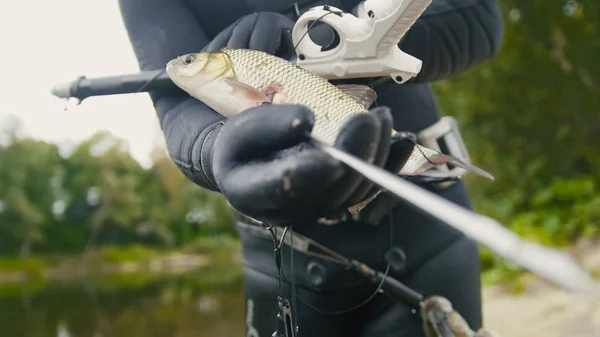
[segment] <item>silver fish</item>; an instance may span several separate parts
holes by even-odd
[[[354,114],[370,113],[368,109],[377,98],[375,91],[365,85],[333,85],[325,79],[291,62],[264,52],[246,49],[232,49],[224,48],[219,51],[186,54],[169,61],[166,67],[167,74],[176,85],[193,97],[203,102],[217,112],[226,117],[230,117],[246,109],[264,104],[298,104],[306,106],[314,112],[315,120],[312,135],[315,139],[327,145],[333,145],[345,121]],[[408,161],[397,174],[412,176],[419,175],[436,166],[448,163],[492,180],[493,176],[482,169],[464,162],[452,156],[446,155],[420,145],[416,145]],[[359,209],[352,209],[351,213],[356,213]],[[398,134],[393,129],[392,134]]]

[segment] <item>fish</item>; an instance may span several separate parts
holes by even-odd
[[[451,302],[445,297],[437,295],[431,295],[422,302],[420,310],[420,314],[422,322],[422,327],[426,337],[498,337],[497,333],[488,329],[482,327],[476,332],[472,330],[466,321],[453,307]]]
[[[257,50],[223,48],[217,51],[190,53],[176,57],[166,64],[166,73],[175,85],[193,97],[203,102],[218,113],[228,118],[250,108],[266,104],[283,104],[304,105],[313,111],[315,119],[311,137],[327,145],[333,146],[338,135],[346,120],[356,114],[370,113],[369,108],[377,98],[376,92],[366,85],[352,84],[332,84],[326,79],[285,59]],[[452,156],[444,154],[416,143],[407,163],[396,173],[402,176],[417,176],[438,165],[450,164],[494,181],[492,175],[480,168]],[[355,214],[367,204],[373,197],[352,208],[350,213]],[[392,136],[397,137],[409,133],[392,130]]]

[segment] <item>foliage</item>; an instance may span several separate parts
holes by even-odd
[[[47,268],[46,263],[42,259],[34,257],[30,257],[26,258],[17,259],[11,258],[0,258],[0,272],[22,272],[34,274],[40,274]]]
[[[198,254],[202,254],[211,253],[220,250],[229,251],[229,252],[238,250],[240,246],[240,242],[234,238],[230,236],[226,235],[216,235],[218,236],[200,237],[196,238],[187,245],[184,250],[186,252]]]
[[[229,271],[222,275],[239,271],[237,254],[240,250],[239,239],[228,235],[219,235],[212,237],[199,237],[174,251],[159,250],[146,245],[134,244],[127,246],[103,246],[89,253],[85,260],[81,256],[60,254],[46,254],[42,256],[18,257],[0,257],[0,290],[15,283],[25,282],[29,283],[44,280],[50,282],[78,279],[84,274],[88,280],[104,280],[109,283],[119,280],[129,283],[140,282],[169,274],[169,270],[160,267],[161,272],[156,273],[158,267],[168,265],[172,267],[174,263],[180,263],[179,269],[175,268],[174,274],[183,271],[187,272],[208,266],[213,269],[222,267]],[[123,286],[122,282],[118,281],[119,286]],[[206,271],[201,274],[206,275]]]
[[[106,247],[101,250],[101,255],[99,258],[103,261],[116,264],[124,262],[134,262],[145,261],[159,255],[157,251],[141,245],[133,245],[125,248],[121,247],[117,248],[115,247]]]
[[[50,253],[55,252],[69,253],[97,246],[120,246],[136,244],[162,248],[170,248],[184,245],[197,236],[219,234],[235,235],[233,214],[220,194],[207,191],[189,181],[177,168],[165,152],[158,149],[152,154],[153,164],[149,169],[145,169],[129,155],[123,141],[103,131],[80,143],[71,153],[65,154],[56,144],[16,136],[17,130],[10,130],[3,135],[6,140],[0,148],[0,254],[28,256],[33,247],[38,252]],[[150,253],[137,246],[137,250],[105,250],[106,258],[121,260],[125,251],[133,257]]]
[[[600,231],[600,155],[600,118],[600,67],[597,61],[600,55],[600,4],[591,1],[579,2],[570,0],[562,2],[499,0],[505,26],[503,47],[495,57],[468,71],[453,78],[435,83],[440,105],[445,114],[452,115],[458,119],[473,162],[493,173],[497,181],[490,183],[471,176],[467,178],[475,207],[478,211],[498,219],[520,235],[546,244],[566,245],[583,236],[599,235]],[[481,253],[486,268],[505,264]]]
[[[0,200],[2,200],[2,224],[0,232],[6,239],[11,240],[14,245],[19,247],[22,256],[28,256],[32,245],[42,240],[42,233],[45,220],[52,218],[51,211],[55,196],[55,192],[52,186],[54,177],[61,174],[57,146],[30,139],[26,139],[18,142],[14,142],[8,147],[0,148]],[[25,157],[23,153],[30,154]]]
[[[185,246],[183,250],[184,253],[192,254],[209,255],[215,264],[231,265],[232,256],[236,257],[236,254],[240,252],[241,248],[240,241],[236,238],[229,235],[217,235],[213,236],[204,236],[198,237]]]

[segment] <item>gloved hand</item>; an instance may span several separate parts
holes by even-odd
[[[362,176],[316,147],[312,147],[308,136],[314,124],[314,113],[304,106],[286,105],[265,105],[249,109],[228,119],[215,140],[212,166],[216,182],[220,190],[235,210],[259,220],[279,224],[300,223],[334,215],[367,198],[378,189]],[[398,155],[389,158],[392,118],[389,108],[380,107],[372,110],[370,114],[355,115],[346,122],[335,143],[335,147],[392,171],[401,169],[413,148],[399,141]]]
[[[234,49],[240,48],[264,51],[268,53],[288,60],[295,55],[292,37],[292,30],[295,23],[287,17],[279,13],[269,12],[260,12],[247,15],[242,17],[227,28],[219,33],[211,42],[202,49],[203,52],[207,52],[216,51],[225,47]]]

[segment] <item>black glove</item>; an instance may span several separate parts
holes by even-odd
[[[225,47],[235,49],[240,48],[264,51],[268,53],[288,60],[295,55],[292,37],[292,31],[294,22],[282,14],[270,12],[260,12],[244,16],[224,30],[219,33],[202,51],[216,51]]]
[[[230,118],[220,130],[214,145],[213,170],[219,189],[237,211],[261,221],[284,224],[312,221],[341,212],[372,195],[378,188],[353,170],[310,144],[309,134],[313,128],[314,118],[312,111],[305,107],[292,105],[265,105],[249,109]],[[335,143],[335,147],[392,171],[397,170],[404,165],[408,153],[388,159],[390,145],[392,118],[388,108],[380,107],[372,110],[370,114],[355,115],[346,122]],[[397,142],[405,149],[404,142]]]

